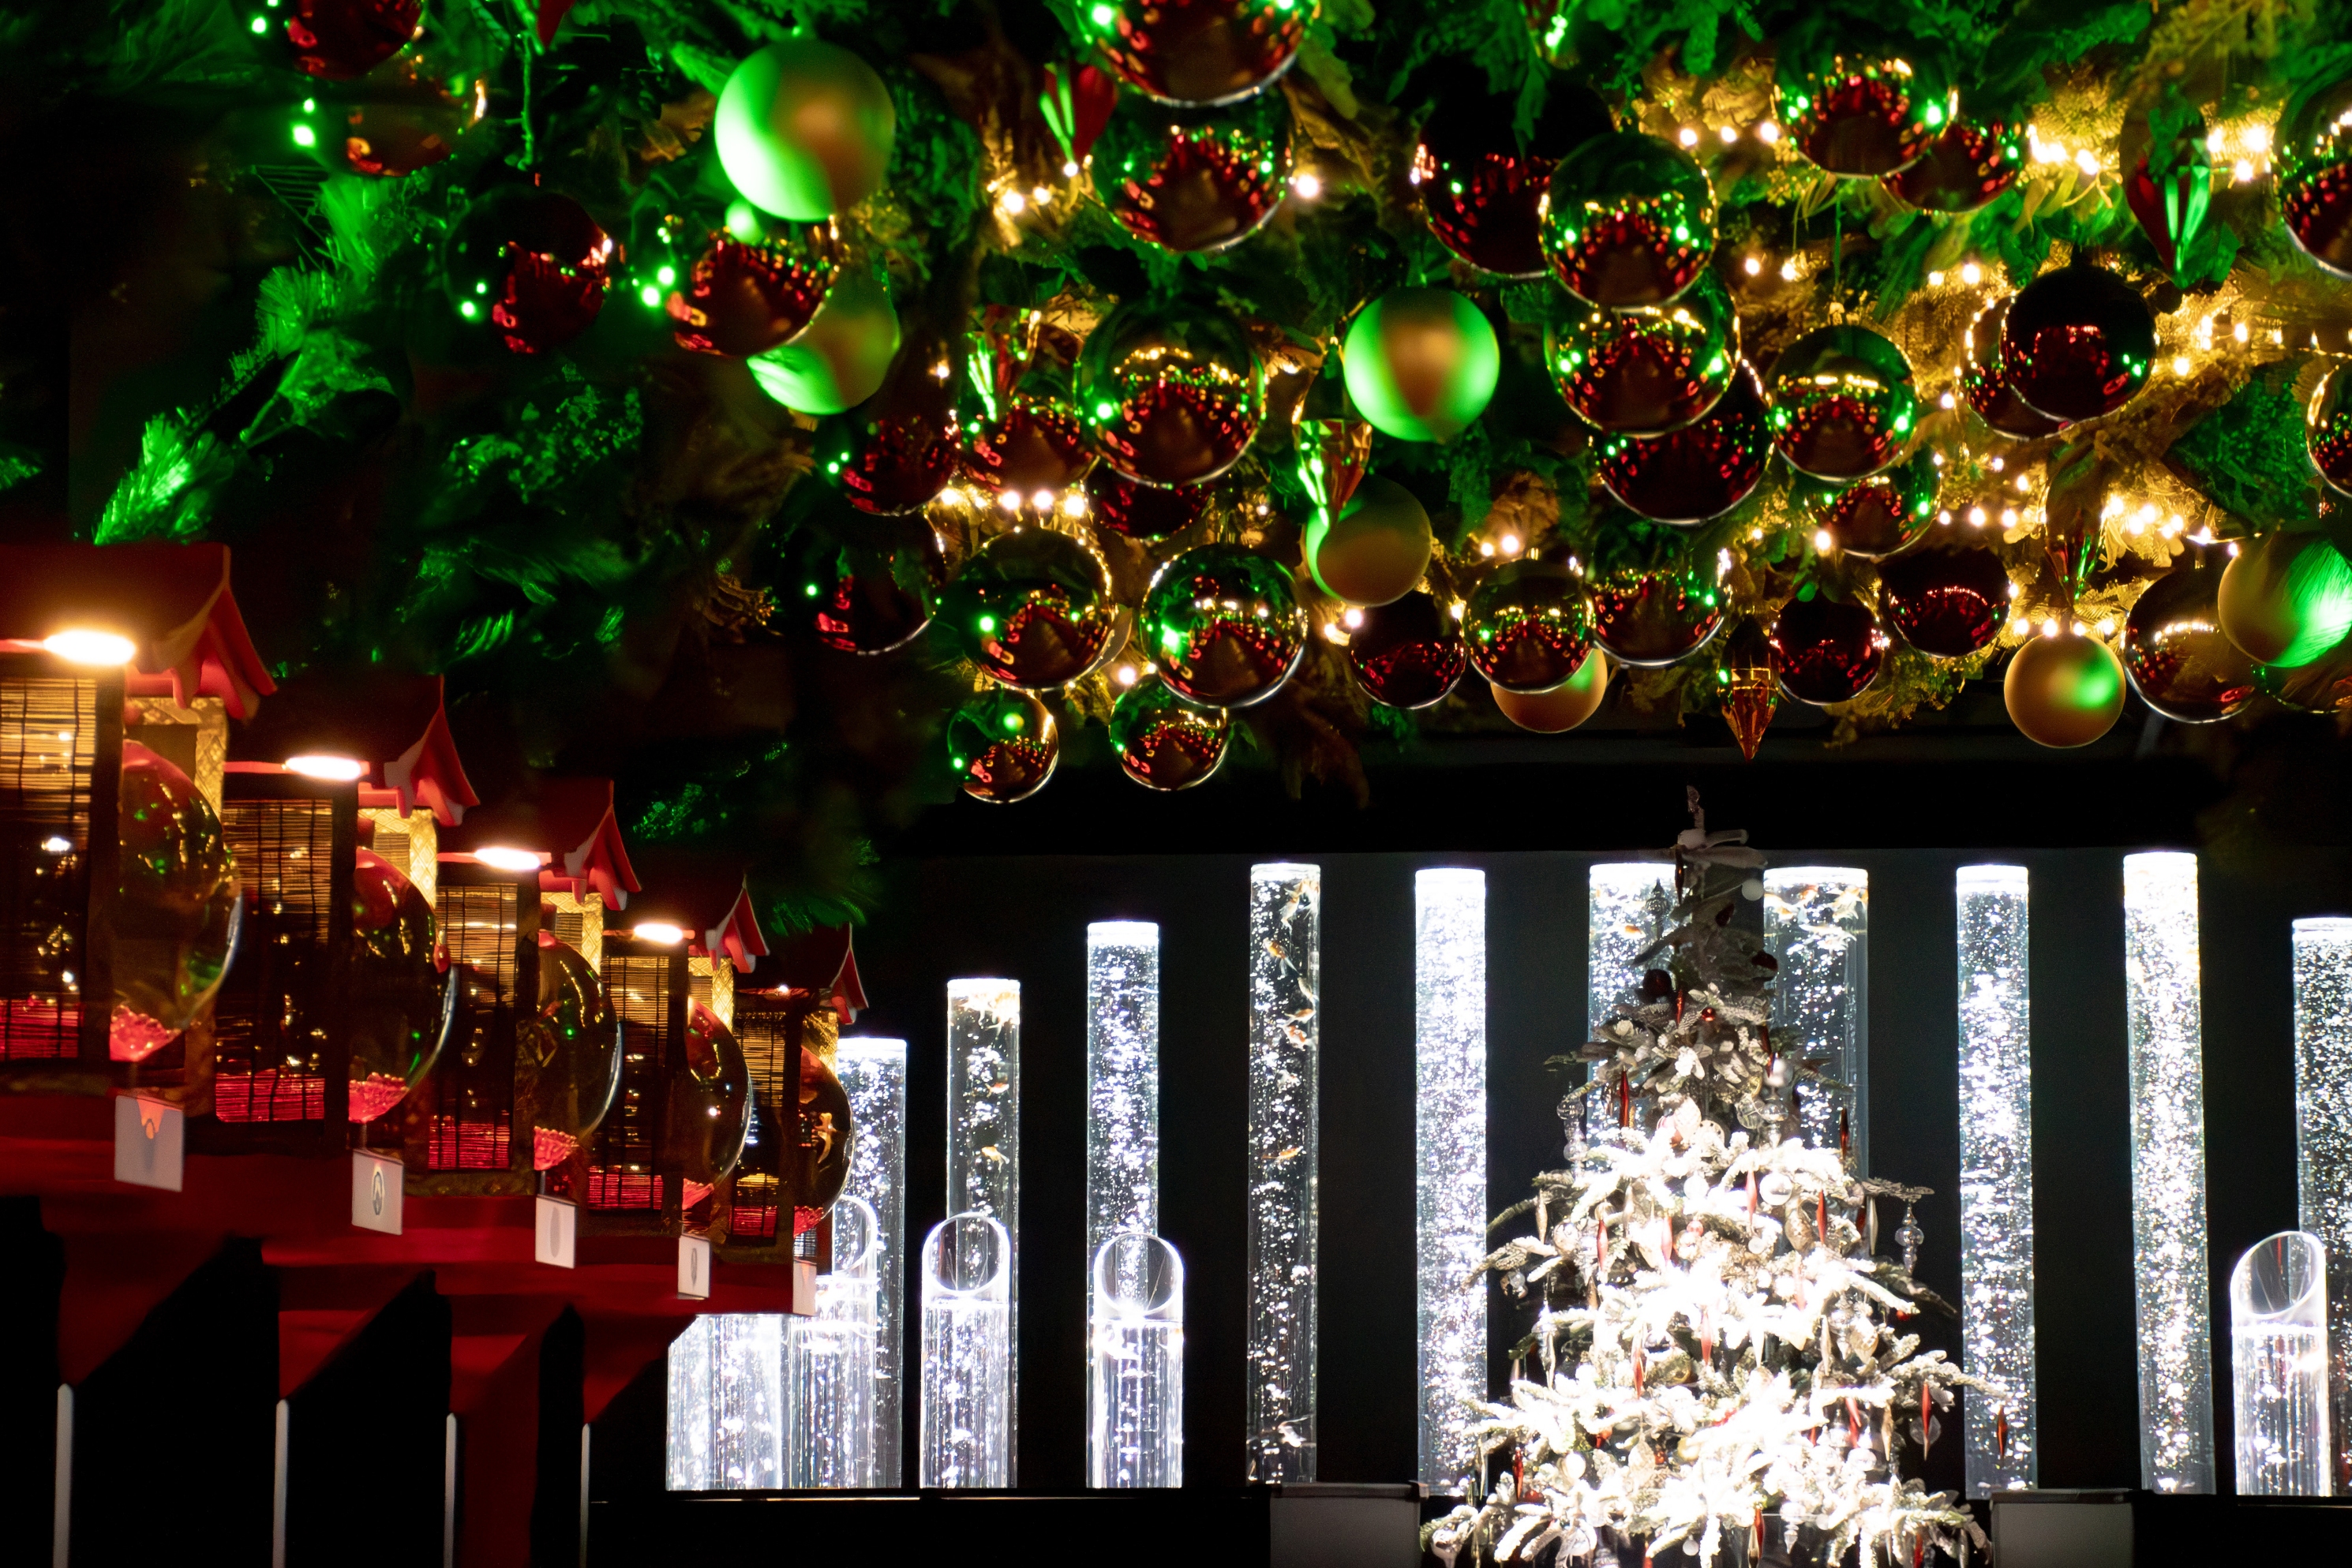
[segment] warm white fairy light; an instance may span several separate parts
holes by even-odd
[[[709,1314],[700,1316],[669,1346],[666,1487],[671,1490],[735,1490],[772,1489],[783,1484],[782,1316],[776,1314]]]
[[[846,1195],[861,1199],[875,1214],[874,1272],[876,1283],[873,1416],[875,1485],[889,1489],[902,1484],[903,1344],[907,1266],[905,1181],[907,1104],[907,1042],[895,1039],[849,1038],[839,1040],[835,1066],[851,1104],[856,1134]]]
[[[1419,1479],[1439,1496],[1476,1493],[1474,1401],[1486,1396],[1486,1284],[1472,1274],[1486,1252],[1486,887],[1482,871],[1449,868],[1423,870],[1416,875],[1416,1216],[1419,1375]]]
[[[1801,866],[1772,869],[1765,873],[1765,943],[1780,962],[1774,977],[1773,1012],[1774,1043],[1778,1049],[1822,1064],[1817,1071],[1836,1084],[1801,1083],[1797,1132],[1810,1145],[1834,1150],[1842,1146],[1842,1131],[1850,1134],[1854,1170],[1867,1173],[1868,873],[1860,868]]]
[[[1246,1479],[1262,1483],[1314,1481],[1317,1469],[1317,1382],[1320,871],[1314,865],[1276,862],[1251,867],[1248,936],[1250,1017],[1247,1333],[1245,1355]]]
[[[2152,1491],[2205,1493],[2213,1487],[2197,861],[2189,852],[2150,852],[2125,857],[2126,958],[2133,1145],[2135,1262],[2143,1486]]]
[[[1017,1260],[1019,1230],[1021,986],[1012,979],[953,979],[948,985],[948,1206],[951,1214],[983,1216],[997,1222],[1005,1233],[1003,1289],[1008,1343],[1004,1359],[1007,1411],[1003,1454],[988,1462],[1007,1479],[996,1482],[923,1480],[922,1485],[1010,1485],[1017,1476],[1012,1439],[1018,1417]],[[955,1260],[950,1293],[979,1290],[983,1259],[967,1257]],[[992,1244],[982,1227],[962,1224],[947,1239],[970,1249]]]
[[[1150,922],[1103,922],[1087,926],[1087,1224],[1085,1258],[1090,1272],[1098,1251],[1112,1236],[1132,1231],[1152,1234],[1158,1229],[1159,981],[1159,926]]]
[[[1965,1392],[1966,1485],[1971,1499],[2034,1486],[2037,1474],[2028,871],[2021,865],[1964,865],[1957,872],[1959,1068],[1961,1305],[1964,1369],[1992,1389]]]
[[[2352,1490],[2352,917],[2299,918],[2293,925],[2299,1228],[2317,1237],[2326,1254],[2333,1456],[2331,1473],[2338,1491]]]

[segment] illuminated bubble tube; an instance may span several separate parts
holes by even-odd
[[[926,1239],[920,1261],[921,1298],[919,1479],[925,1489],[1004,1488],[1013,1484],[1013,1244],[1007,1229],[992,1217],[969,1213],[953,1216],[936,1226]]]
[[[2135,1270],[2143,1486],[2152,1491],[2207,1493],[2213,1490],[2197,862],[2193,853],[2153,852],[2125,856],[2126,965],[2133,1151]]]
[[[1631,998],[1639,989],[1644,967],[1634,961],[1664,931],[1674,903],[1671,869],[1658,862],[1593,863],[1588,872],[1588,939],[1587,1039],[1606,1028],[1618,1003]],[[1571,1145],[1584,1122],[1570,1123]],[[1603,1113],[1587,1103],[1580,1113],[1597,1115]],[[1646,1115],[1651,1104],[1646,1096],[1636,1107]]]
[[[1835,1085],[1803,1082],[1798,1088],[1798,1134],[1811,1147],[1840,1148],[1842,1132],[1850,1137],[1854,1170],[1867,1172],[1868,873],[1857,868],[1808,866],[1773,869],[1765,873],[1765,942],[1779,961],[1773,993],[1773,1037],[1777,1048],[1821,1063],[1818,1071]]]
[[[2332,1478],[2336,1494],[2352,1493],[2352,918],[2325,917],[2296,920],[2293,925],[2300,1229],[2317,1238],[2326,1253],[2331,1402]]]
[[[1961,1304],[1965,1371],[1992,1385],[1990,1393],[1965,1392],[1965,1479],[1971,1499],[2034,1486],[2037,1473],[2028,873],[2021,865],[1961,866],[1957,873],[1959,1071]]]
[[[1483,1278],[1473,1281],[1473,1271],[1486,1253],[1486,892],[1484,873],[1475,869],[1430,869],[1416,876],[1416,1223],[1419,1376],[1419,1479],[1437,1495],[1469,1495],[1476,1491],[1473,1402],[1486,1395],[1486,1298]]]
[[[782,1384],[783,1318],[778,1314],[703,1314],[670,1345],[667,1356],[668,1396],[666,1486],[670,1491],[772,1490],[783,1484],[785,1398]]]
[[[988,1482],[922,1480],[923,1485],[1011,1485],[1017,1479],[1018,1294],[1021,985],[1013,979],[969,978],[950,981],[948,988],[948,1060],[947,1203],[950,1215],[975,1215],[995,1219],[1004,1232],[1003,1257],[997,1257],[983,1227],[959,1226],[950,1234],[956,1244],[978,1250],[958,1261],[951,1277],[977,1281],[992,1267],[1000,1266],[1006,1319],[1003,1365],[1007,1382],[1003,1454],[992,1460],[1005,1479]]]
[[[1181,1258],[1164,1239],[1133,1230],[1107,1239],[1092,1267],[1088,1464],[1088,1485],[1104,1489],[1172,1488],[1182,1483],[1183,1436],[1183,1271]]]
[[[1319,1032],[1319,867],[1267,862],[1252,867],[1249,896],[1250,1051],[1246,1386],[1246,1479],[1255,1482],[1311,1482],[1316,1476]]]
[[[832,1271],[817,1278],[814,1315],[786,1319],[782,1340],[786,1434],[783,1485],[799,1489],[871,1489],[876,1481],[876,1370],[877,1228],[875,1213],[863,1198],[845,1195],[834,1205]]]
[[[1159,927],[1149,922],[1103,922],[1087,927],[1087,1199],[1089,1319],[1097,1328],[1087,1345],[1089,1383],[1089,1474],[1129,1477],[1134,1467],[1097,1446],[1101,1443],[1132,1444],[1134,1410],[1123,1417],[1098,1406],[1107,1395],[1139,1409],[1156,1408],[1165,1394],[1132,1386],[1132,1379],[1152,1373],[1159,1364],[1148,1358],[1116,1369],[1118,1377],[1107,1390],[1097,1356],[1097,1340],[1107,1310],[1101,1269],[1146,1269],[1152,1256],[1147,1248],[1110,1246],[1114,1238],[1132,1234],[1148,1237],[1158,1228],[1158,1143]],[[1143,1279],[1119,1276],[1111,1282],[1119,1300],[1135,1300],[1147,1290]],[[1096,1480],[1095,1485],[1160,1485],[1159,1481]]]
[[[907,1272],[905,1179],[907,1099],[905,1040],[851,1037],[839,1041],[835,1068],[850,1100],[856,1139],[845,1195],[862,1199],[874,1214],[874,1273],[876,1288],[873,1421],[875,1486],[891,1488],[902,1484],[904,1292]]]
[[[2245,1252],[2232,1270],[2230,1287],[2237,1492],[2242,1495],[2323,1497],[2330,1495],[2331,1448],[2326,1323],[2328,1306],[2325,1249],[2317,1238],[2300,1230],[2268,1237]]]

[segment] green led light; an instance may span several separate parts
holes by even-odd
[[[1931,103],[1926,108],[1923,117],[1925,123],[1931,129],[1940,126],[1945,120],[1945,110],[1941,105]]]
[[[1118,403],[1110,402],[1100,402],[1094,407],[1095,417],[1099,421],[1108,421],[1118,414]]]
[[[460,315],[469,320],[477,315],[477,308],[471,300],[460,302],[459,308]]]
[[[644,304],[650,308],[658,308],[663,300],[658,287],[649,285],[641,288],[640,297]]]
[[[1024,727],[1025,720],[1024,715],[1016,711],[1006,714],[1004,720],[1004,727],[1008,732],[1017,733]]]
[[[977,618],[976,624],[980,632],[983,634],[992,634],[997,629],[997,620],[992,615],[983,614]]]
[[[303,110],[305,113],[316,113],[317,106],[315,99],[309,99],[304,101]]]
[[[264,16],[257,16],[251,19],[251,31],[257,35],[267,34],[268,27],[268,20]]]
[[[728,207],[725,216],[725,226],[732,237],[744,244],[758,244],[765,237],[764,226],[758,211],[751,204],[740,197]]]
[[[1117,7],[1109,4],[1097,4],[1091,10],[1091,19],[1097,27],[1107,30],[1113,28],[1118,21],[1118,14]]]
[[[820,586],[814,582],[811,582],[805,585],[804,591],[807,597],[814,598],[819,597],[821,593]]]
[[[487,282],[478,280],[475,286],[475,291],[477,295],[486,295],[488,290]]]
[[[308,125],[298,123],[292,128],[292,140],[298,146],[308,147],[315,146],[317,139],[315,133]]]
[[[676,282],[677,276],[676,269],[672,267],[666,265],[658,269],[656,276],[658,283],[666,287]]]

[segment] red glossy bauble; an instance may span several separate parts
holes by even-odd
[[[1695,559],[1685,534],[1670,528],[1620,515],[1602,523],[1593,549],[1594,560],[1589,582],[1594,641],[1620,664],[1640,667],[1668,666],[1705,647],[1722,627],[1722,600],[1712,561]]]
[[[1360,622],[1351,631],[1348,646],[1349,662],[1360,686],[1377,702],[1404,710],[1427,706],[1441,701],[1452,691],[1467,669],[1468,654],[1459,627],[1450,611],[1425,592],[1414,591],[1389,603],[1359,611]]]
[[[2250,700],[2255,690],[2255,664],[2221,632],[2218,595],[2227,559],[2225,544],[2189,544],[2167,574],[2147,588],[2130,610],[2121,643],[2121,658],[2132,686],[2153,710],[2179,723],[2210,723],[2231,716]]]
[[[677,342],[690,351],[746,358],[779,347],[803,330],[824,302],[838,269],[838,248],[831,224],[790,226],[799,231],[763,244],[747,244],[722,231],[712,235],[681,290],[670,294],[666,304]]]
[[[597,318],[608,289],[613,243],[580,204],[558,192],[511,184],[478,199],[455,225],[444,246],[444,285],[461,319],[490,327],[511,352],[526,354],[550,352],[579,337]]]
[[[952,388],[934,370],[946,354],[938,342],[911,335],[901,348],[878,392],[843,418],[835,444],[823,448],[825,469],[855,508],[873,515],[918,511],[939,497],[957,475],[962,458]]]
[[[1822,490],[1807,497],[1806,505],[1818,528],[1829,535],[1832,548],[1864,559],[1877,560],[1895,554],[1916,543],[1935,522],[1940,479],[1931,452],[1923,448],[1903,462],[1841,488]]]
[[[1569,305],[1547,332],[1547,356],[1556,388],[1571,411],[1604,433],[1652,437],[1682,427],[1704,416],[1727,390],[1740,364],[1738,317],[1720,278],[1707,271],[1672,303],[1618,310]]]
[[[2273,140],[2274,169],[2284,225],[2294,243],[2321,267],[2340,277],[2352,277],[2352,75],[2322,76],[2291,97]]]
[[[2064,428],[2064,422],[2047,417],[2027,405],[2019,395],[2001,361],[2001,343],[2014,295],[1991,301],[1972,321],[1967,336],[1967,359],[1961,373],[1961,391],[1969,405],[1995,433],[2021,440],[2040,438]]]
[[[2040,276],[2011,300],[2000,338],[2002,374],[2027,406],[2048,418],[2067,421],[2089,420],[2121,409],[2145,382],[2153,367],[2156,341],[2153,316],[2140,292],[2114,273],[2088,265],[2074,265]]]
[[[1001,417],[975,427],[962,456],[962,473],[974,486],[992,495],[1004,492],[1029,497],[1045,492],[1055,497],[1087,477],[1096,465],[1096,458],[1087,445],[1082,423],[1076,413],[1062,401],[1014,392],[1006,402]]]
[[[1550,269],[1570,292],[1588,304],[1613,308],[1662,303],[1681,294],[1704,270],[1716,241],[1717,204],[1708,177],[1686,152],[1669,143],[1635,131],[1594,135],[1562,158],[1555,169],[1544,206],[1543,246]]]
[[[1948,214],[1965,214],[1982,208],[2016,183],[2026,162],[2023,138],[2016,128],[1998,122],[1981,126],[1965,118],[1955,118],[1917,160],[1898,172],[1881,177],[1885,189],[1899,200],[1920,210]]]
[[[1256,434],[1264,411],[1264,376],[1259,358],[1239,321],[1222,310],[1146,298],[1127,301],[1097,325],[1086,340],[1077,369],[1077,403],[1097,456],[1118,473],[1151,485],[1190,485],[1212,480],[1236,464]]]
[[[1558,77],[1551,81],[1547,107],[1524,147],[1514,130],[1517,93],[1460,93],[1442,102],[1423,125],[1409,177],[1420,193],[1431,232],[1454,255],[1486,271],[1512,278],[1539,277],[1547,270],[1540,241],[1541,208],[1558,160],[1589,139],[1615,129],[1608,107],[1590,89]]]
[[[1883,665],[1888,642],[1869,609],[1856,602],[1835,601],[1817,592],[1812,598],[1791,600],[1781,611],[1769,636],[1782,690],[1792,698],[1812,705],[1826,706],[1853,700],[1871,685]]]
[[[1053,690],[1084,675],[1109,653],[1124,622],[1124,612],[1111,600],[1107,568],[1092,545],[1048,528],[1026,528],[998,535],[974,551],[943,597],[947,625],[963,652],[985,674],[1007,685],[1032,692]]]
[[[297,68],[314,78],[335,80],[356,78],[396,54],[417,36],[422,17],[422,0],[291,0],[283,29]]]
[[[1836,324],[1808,332],[1783,349],[1775,361],[1766,387],[1776,449],[1793,469],[1819,479],[1839,484],[1867,476],[1892,464],[1908,443],[1916,426],[1918,401],[1910,367],[1904,353],[1886,337],[1864,328]]]
[[[1180,700],[1159,680],[1148,680],[1122,694],[1116,701],[1107,727],[1123,772],[1145,788],[1166,793],[1192,788],[1212,777],[1224,759],[1230,734],[1230,716],[1222,708],[1202,708]]]
[[[310,149],[327,167],[375,178],[400,178],[451,157],[460,138],[484,117],[488,104],[487,82],[466,75],[412,47],[346,85],[327,90],[304,103],[304,117],[295,123],[310,136]]]
[[[1998,555],[1987,547],[1955,549],[1922,549],[1883,562],[1878,569],[1886,619],[1911,646],[1938,658],[1966,657],[1991,644],[2006,623],[2011,611],[2010,580]]]
[[[1314,8],[1297,0],[1111,0],[1091,6],[1094,38],[1112,69],[1130,86],[1151,98],[1181,104],[1220,104],[1260,91],[1291,66]]]
[[[864,655],[885,653],[903,645],[921,632],[936,611],[945,577],[944,559],[935,532],[921,516],[859,517],[835,507],[835,514],[803,524],[807,536],[798,554],[798,582],[785,590],[785,605],[803,604],[817,641],[836,651]]]
[[[1277,91],[1224,108],[1181,109],[1130,95],[1121,100],[1088,157],[1095,191],[1108,211],[1136,238],[1178,253],[1215,253],[1237,244],[1266,223],[1286,195],[1291,171],[1291,126],[1287,100]]]
[[[1590,609],[1581,588],[1564,567],[1549,561],[1522,560],[1499,569],[1472,593],[1465,612],[1464,632],[1472,664],[1494,686],[1518,693],[1548,691],[1573,677],[1591,646]]]
[[[1033,695],[1002,687],[972,695],[949,720],[945,736],[950,770],[964,793],[987,803],[1013,803],[1036,794],[1050,779],[1058,763],[1059,732],[1052,713]]]
[[[1162,539],[1195,524],[1208,514],[1213,493],[1208,485],[1187,485],[1169,486],[1147,485],[1124,477],[1107,465],[1097,465],[1087,476],[1084,485],[1091,520],[1096,529],[1143,540]]]
[[[1234,545],[1212,544],[1187,550],[1160,567],[1147,592],[1136,631],[1162,680],[1176,695],[1200,706],[1225,708],[1246,707],[1272,696],[1286,681],[1304,655],[1309,620],[1297,600],[1290,571],[1265,556]]]
[[[1827,172],[1844,176],[1880,177],[1897,172],[1922,156],[1952,115],[1952,95],[1932,57],[1923,51],[1877,46],[1856,37],[1851,53],[1835,57],[1780,84],[1780,113],[1787,136],[1803,156]]]
[[[2306,446],[2312,463],[2323,480],[2336,492],[2352,497],[2352,369],[2340,363],[2327,373],[2314,395],[2305,413]]]
[[[1653,438],[1616,437],[1604,445],[1599,468],[1603,484],[1618,501],[1643,518],[1676,524],[1696,523],[1718,516],[1747,498],[1763,476],[1771,444],[1760,384],[1752,368],[1743,362],[1728,389],[1706,417],[1672,433]]]

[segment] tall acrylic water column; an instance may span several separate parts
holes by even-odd
[[[947,1171],[949,1217],[927,1239],[919,1272],[924,1298],[920,1484],[926,1487],[1003,1487],[1017,1482],[1018,1281],[1021,988],[1017,980],[976,978],[950,981],[948,989],[948,1097]]]
[[[1157,1236],[1160,974],[1159,927],[1149,922],[1105,922],[1087,928],[1087,1142],[1088,1481],[1095,1487],[1167,1487],[1181,1481],[1182,1270],[1172,1249]]]
[[[1320,868],[1307,864],[1269,863],[1252,866],[1249,896],[1250,1051],[1245,1479],[1255,1483],[1311,1482],[1316,1479],[1319,1020]]]
[[[1484,1279],[1472,1280],[1473,1270],[1486,1252],[1486,885],[1482,871],[1430,868],[1416,876],[1416,1220],[1419,1372],[1419,1479],[1437,1495],[1475,1495],[1478,1490],[1471,1402],[1486,1395],[1486,1298]]]
[[[908,1269],[905,1191],[907,1099],[905,1040],[851,1037],[838,1042],[835,1069],[851,1103],[856,1141],[845,1194],[862,1199],[875,1214],[874,1485],[889,1489],[902,1484],[905,1294]]]
[[[1796,1133],[1810,1146],[1836,1149],[1849,1140],[1855,1172],[1867,1173],[1868,874],[1864,869],[1811,866],[1769,869],[1765,874],[1765,943],[1779,960],[1773,988],[1773,1038],[1777,1049],[1822,1063],[1818,1071],[1830,1083],[1800,1083]]]
[[[833,1207],[831,1271],[817,1280],[814,1315],[785,1319],[782,1343],[786,1433],[782,1486],[795,1489],[862,1490],[877,1487],[877,1341],[879,1228],[873,1209],[863,1198],[845,1193]]]
[[[2036,1485],[2037,1469],[2028,873],[2022,865],[1972,865],[1957,872],[1959,1061],[1961,1309],[1965,1371],[1992,1385],[1990,1392],[1964,1392],[1966,1495],[1975,1499]]]
[[[2352,1495],[2352,917],[2297,919],[2293,925],[2300,1229],[2315,1237],[2325,1250],[2331,1388],[2332,1495]]]
[[[2127,855],[2124,862],[2126,965],[2133,1154],[2135,1268],[2143,1487],[2150,1491],[2210,1493],[2213,1489],[2211,1404],[2197,861],[2193,853],[2155,852]]]
[[[2326,1264],[2322,1243],[2313,1235],[2295,1230],[2264,1239],[2242,1257],[2232,1271],[2230,1286],[2237,1491],[2242,1495],[2329,1497],[2331,1454],[2328,1385]]]

